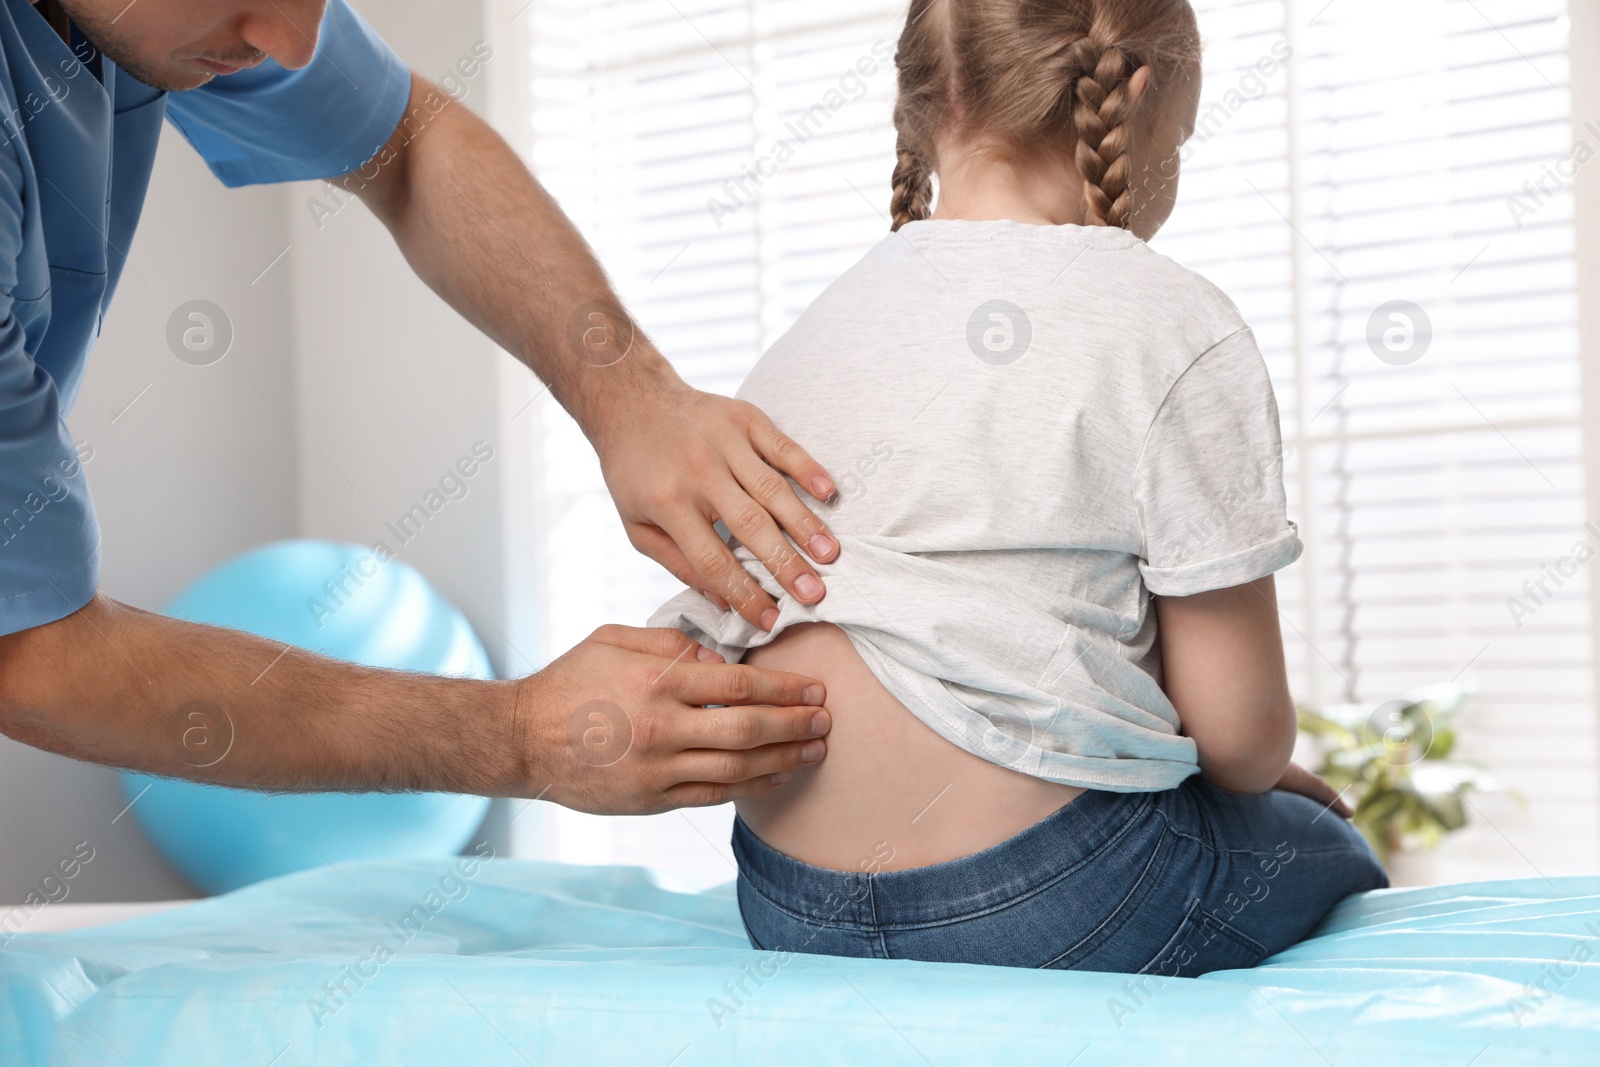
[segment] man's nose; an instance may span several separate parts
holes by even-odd
[[[257,49],[287,69],[300,69],[309,63],[315,52],[319,31],[327,0],[265,0],[253,5],[240,27],[240,33],[245,43]]]

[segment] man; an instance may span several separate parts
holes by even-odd
[[[542,797],[587,811],[640,813],[728,800],[773,789],[795,767],[821,758],[829,725],[822,687],[809,679],[726,664],[674,631],[605,627],[534,676],[509,683],[450,680],[358,668],[246,635],[141,612],[97,594],[98,527],[64,418],[138,220],[163,115],[171,120],[227,185],[340,176],[389,228],[409,262],[442,298],[540,376],[593,442],[633,544],[716,602],[769,629],[777,611],[712,529],[718,519],[762,557],[787,591],[810,604],[824,587],[787,537],[826,563],[839,545],[784,480],[788,474],[820,500],[834,492],[824,470],[751,406],[690,390],[642,336],[620,361],[587,359],[566,342],[574,312],[599,306],[604,329],[626,320],[586,244],[505,143],[482,122],[407,69],[342,0],[47,0],[33,6],[10,0],[0,14],[0,352],[0,522],[20,511],[27,533],[0,543],[0,727],[10,737],[72,757],[232,785],[292,789],[415,789]],[[197,701],[224,709],[235,730],[230,757],[202,770],[185,761],[176,711]],[[630,733],[626,757],[601,768],[584,759],[585,707]]]

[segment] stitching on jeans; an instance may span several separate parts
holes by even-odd
[[[1186,911],[1175,932],[1155,955],[1136,974],[1161,973],[1149,969],[1165,957],[1173,945],[1190,933],[1205,932],[1205,924],[1192,922],[1197,912],[1215,921],[1217,932],[1228,938],[1238,947],[1254,955],[1254,959],[1249,966],[1254,967],[1270,954],[1264,946],[1226,921],[1217,919],[1202,910],[1202,900],[1197,897]],[[1178,977],[1162,973],[1161,977]]]
[[[949,918],[921,922],[885,925],[882,929],[897,931],[934,929],[954,925],[1011,908],[1041,893],[1074,874],[1097,858],[1129,832],[1132,825],[1146,810],[1152,808],[1153,804],[1146,802],[1105,842],[1068,869],[1058,872],[1037,885],[993,905]],[[1161,815],[1157,808],[1156,815]]]
[[[1112,836],[1070,868],[1056,873],[1037,885],[999,903],[986,908],[946,919],[884,926],[887,930],[909,930],[932,929],[955,924],[1012,907],[1075,873],[1117,842],[1129,832],[1133,823],[1154,806],[1150,798],[1155,795],[1147,793],[1137,810],[1128,817]],[[765,893],[747,874],[744,879],[750,889],[775,909],[792,918],[807,923],[814,923],[813,918],[796,911]],[[842,922],[833,919],[828,925],[837,928],[865,930],[870,928],[858,922]],[[878,926],[875,907],[873,928]],[[837,872],[848,875],[853,872]]]
[[[1227,920],[1219,919],[1209,913],[1203,913],[1207,919],[1213,919],[1218,925],[1220,932],[1233,938],[1240,946],[1258,954],[1257,962],[1269,954],[1265,946],[1260,942]],[[1197,900],[1196,905],[1197,911],[1201,902]],[[1200,928],[1204,930],[1204,923],[1200,923]]]
[[[1367,855],[1365,850],[1351,846],[1334,846],[1325,848],[1307,849],[1296,848],[1294,856],[1315,855],[1326,855],[1338,853],[1347,853],[1355,855]],[[1276,856],[1276,852],[1269,850],[1229,849],[1212,849],[1216,853],[1234,856]]]
[[[1195,835],[1174,827],[1169,821],[1167,825],[1168,831],[1174,835],[1189,840],[1214,853],[1220,851],[1213,843]]]
[[[1276,856],[1275,851],[1266,849],[1259,850],[1220,847],[1216,842],[1216,834],[1212,814],[1202,805],[1198,805],[1197,809],[1210,840],[1189,833],[1175,826],[1168,820],[1167,825],[1170,832],[1194,842],[1216,855],[1247,856]],[[1337,853],[1365,854],[1362,850],[1350,845],[1334,845],[1325,848],[1307,849],[1296,849],[1296,855],[1317,855]]]
[[[1103,930],[1121,916],[1131,901],[1151,876],[1151,867],[1160,859],[1160,867],[1153,876],[1159,878],[1164,871],[1169,857],[1169,850],[1164,848],[1165,840],[1158,839],[1150,858],[1138,879],[1124,897],[1096,927],[1072,945],[1043,964],[1039,965],[1040,969],[1050,968],[1077,952],[1094,939]],[[1170,828],[1170,821],[1158,809],[1157,813],[1166,828]],[[1125,916],[1122,923],[1127,921]]]
[[[835,919],[824,922],[791,909],[763,892],[753,881],[747,878],[746,882],[752,892],[784,915],[805,925],[825,929],[831,928],[865,930],[867,926],[857,921]]]
[[[1259,850],[1253,849],[1221,848],[1194,835],[1173,827],[1169,821],[1168,830],[1175,835],[1192,841],[1216,855],[1243,856],[1257,857],[1262,856],[1276,856],[1275,851],[1266,849]],[[1330,847],[1311,849],[1296,848],[1296,855],[1323,855],[1337,853],[1365,854],[1361,849],[1346,845],[1336,845]]]
[[[1216,855],[1243,856],[1276,856],[1276,851],[1268,849],[1223,848],[1171,826],[1169,821],[1168,828],[1172,834],[1192,841]],[[1362,849],[1349,845],[1336,845],[1314,849],[1296,848],[1296,855],[1321,855],[1339,853],[1365,854]]]
[[[876,934],[878,945],[884,959],[893,958],[889,950],[885,935],[885,930],[879,919],[877,904],[876,881],[876,873],[867,875],[868,901],[872,918],[872,927]]]

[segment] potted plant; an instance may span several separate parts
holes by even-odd
[[[1373,708],[1365,705],[1334,705],[1321,710],[1298,708],[1300,729],[1311,736],[1323,760],[1316,772],[1355,802],[1354,825],[1365,835],[1389,871],[1394,885],[1431,883],[1431,850],[1449,833],[1462,828],[1468,821],[1466,792],[1505,792],[1522,801],[1486,768],[1451,758],[1456,742],[1455,720],[1476,689],[1468,682],[1425,687]]]

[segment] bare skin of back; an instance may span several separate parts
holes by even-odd
[[[842,630],[828,623],[792,626],[767,645],[749,651],[743,661],[759,667],[800,673],[823,682],[832,719],[827,758],[819,765],[795,771],[793,780],[769,794],[738,801],[738,813],[759,838],[778,851],[815,866],[849,871],[906,869],[954,860],[996,845],[1059,809],[1085,791],[1023,774],[964,751],[923,724],[879,683]]]

